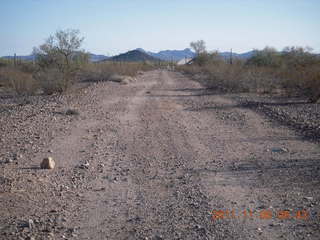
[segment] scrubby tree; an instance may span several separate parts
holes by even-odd
[[[206,53],[206,45],[204,40],[197,40],[199,41],[192,42],[190,43],[190,47],[194,50],[197,56],[199,56],[201,54]]]
[[[218,51],[215,51],[211,52],[204,52],[198,55],[195,59],[194,62],[200,66],[210,65],[214,66],[213,65],[217,66],[219,64],[223,61],[222,57],[220,56]]]
[[[295,73],[296,78],[301,78],[297,80],[299,81],[300,89],[303,89],[305,93],[308,97],[311,103],[317,103],[320,99],[320,59],[318,55],[312,53],[312,48],[308,47],[287,47],[283,49],[283,58],[287,68],[291,70],[290,71]]]
[[[36,57],[36,61],[39,67],[39,75],[43,76],[50,71],[51,75],[53,71],[57,72],[56,76],[60,76],[59,82],[59,86],[55,90],[59,91],[63,91],[69,87],[73,81],[75,75],[79,69],[80,66],[88,61],[88,54],[81,50],[81,46],[83,42],[84,38],[80,36],[80,31],[73,29],[69,29],[65,30],[60,30],[46,40],[44,44],[40,45],[38,48],[34,48],[34,54]]]
[[[278,67],[282,64],[281,59],[281,55],[275,48],[271,47],[266,47],[262,50],[255,50],[253,56],[248,59],[247,61],[247,65],[253,65],[261,67]]]
[[[282,57],[285,63],[291,67],[299,68],[304,67],[310,66],[319,63],[319,60],[317,56],[318,55],[312,54],[312,48],[308,47],[285,47],[282,52],[283,52]]]

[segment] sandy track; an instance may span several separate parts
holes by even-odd
[[[81,113],[80,118],[69,123],[67,134],[52,139],[48,144],[60,168],[48,173],[34,169],[22,172],[36,183],[41,176],[46,180],[41,191],[36,187],[20,197],[12,196],[13,204],[20,205],[18,209],[13,207],[1,220],[17,225],[19,219],[38,219],[32,231],[6,228],[2,231],[8,239],[18,236],[35,236],[40,239],[54,238],[95,239],[304,239],[318,239],[319,231],[319,148],[317,144],[304,141],[285,127],[277,125],[249,109],[243,108],[225,96],[214,94],[180,74],[161,70],[148,72],[138,77],[136,82],[126,85],[102,83],[90,88],[88,93],[77,101]],[[36,191],[39,195],[33,201],[46,201],[48,204],[39,204],[37,211],[25,200],[30,194],[34,196]],[[224,219],[212,219],[212,210],[230,211],[230,215],[224,215]],[[309,213],[308,220],[297,219],[296,213],[304,208]],[[290,219],[280,219],[277,215],[282,210],[290,211]],[[271,219],[260,219],[264,210],[272,211]],[[13,174],[15,169],[6,166],[4,170]],[[6,204],[10,197],[2,197],[2,203]],[[34,159],[40,159],[44,151]],[[89,163],[89,167],[83,167],[83,163]]]

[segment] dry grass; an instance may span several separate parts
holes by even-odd
[[[217,88],[229,92],[246,92],[269,93],[284,93],[288,95],[301,96],[307,96],[312,102],[316,102],[320,97],[320,59],[308,53],[302,51],[295,55],[297,50],[293,49],[292,51],[283,56],[278,54],[274,56],[276,60],[259,58],[259,64],[255,64],[255,59],[250,59],[247,61],[235,61],[232,65],[222,60],[218,61],[209,61],[204,64],[196,64],[180,66],[178,68],[182,72],[195,76],[200,75],[205,78],[205,83],[210,87]],[[274,57],[270,53],[267,58]],[[267,64],[260,64],[265,62]]]
[[[133,77],[144,71],[150,70],[154,68],[153,64],[145,63],[134,63],[128,62],[124,63],[114,62],[90,63],[84,65],[69,77],[59,71],[59,69],[53,67],[40,70],[37,66],[27,62],[15,66],[9,62],[1,62],[0,71],[0,87],[7,90],[12,91],[20,95],[30,95],[35,93],[40,90],[46,95],[50,95],[54,93],[61,93],[63,92],[76,82],[83,80],[96,82],[101,81],[113,81],[122,82],[124,78],[121,76],[126,76]]]
[[[107,62],[95,63],[90,63],[83,67],[80,74],[81,79],[83,79],[89,81],[107,81],[111,80],[112,77],[116,75],[124,76],[128,76],[132,77],[136,76],[139,72],[145,71],[153,69],[154,65],[148,63],[120,62],[111,62],[105,61]]]
[[[33,77],[32,73],[22,71],[22,70],[12,67],[3,67],[1,68],[0,69],[0,85],[1,85],[5,88],[11,90],[20,95],[28,95],[33,94],[39,89],[39,85],[38,83]]]
[[[61,93],[65,91],[72,83],[70,79],[66,80],[66,76],[57,69],[55,68],[49,68],[38,72],[34,74],[44,94],[49,95],[56,93]]]

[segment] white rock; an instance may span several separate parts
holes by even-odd
[[[83,165],[86,167],[89,167],[90,166],[89,162],[85,162]]]
[[[117,74],[114,74],[110,76],[109,79],[110,81],[117,82],[122,82],[124,78],[125,77]]]
[[[5,163],[13,163],[13,160],[11,159],[6,159]]]
[[[304,197],[305,201],[306,200],[312,201],[313,199],[313,197]]]
[[[34,221],[31,219],[28,220],[28,225],[30,229],[33,229],[34,227]]]
[[[46,157],[48,158],[44,158],[40,165],[41,168],[44,169],[54,169],[55,165],[55,162],[52,157]]]

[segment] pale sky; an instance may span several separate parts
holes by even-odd
[[[0,56],[17,54],[22,55],[27,55],[31,53],[34,46],[38,46],[44,42],[46,38],[57,30],[70,28],[79,29],[85,38],[83,49],[98,54],[113,55],[140,47],[150,51],[156,51],[170,49],[183,49],[189,47],[189,43],[195,40],[204,39],[209,50],[229,51],[232,47],[234,52],[240,53],[269,46],[273,46],[279,50],[286,46],[311,46],[318,54],[320,50],[320,0],[184,0],[163,0],[159,1],[145,0],[0,0],[0,27],[1,31],[0,42]]]

